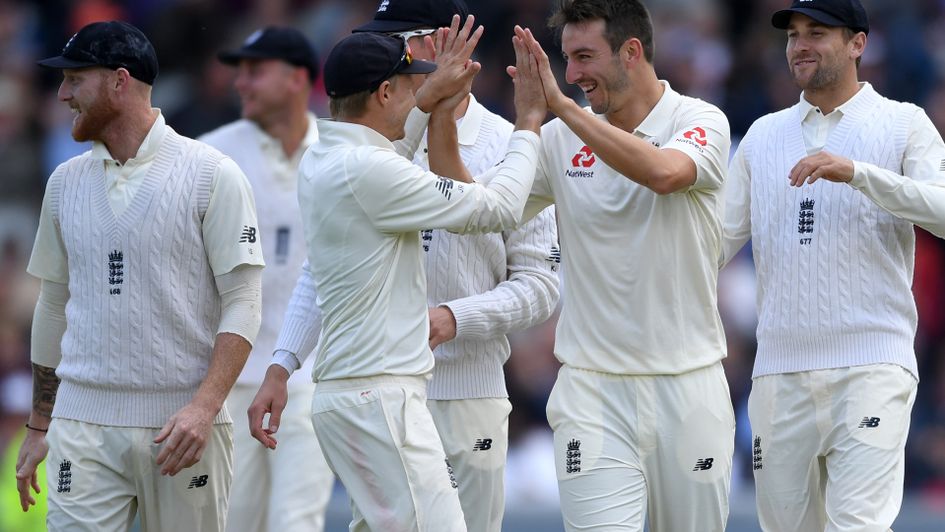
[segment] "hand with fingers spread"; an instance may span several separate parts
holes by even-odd
[[[28,511],[29,507],[35,505],[36,501],[30,492],[30,487],[37,494],[41,492],[37,474],[37,469],[39,465],[45,458],[48,452],[48,446],[44,433],[36,430],[28,430],[25,438],[20,448],[16,464],[16,470],[17,488],[19,495],[21,507],[24,512]]]
[[[417,105],[423,112],[431,112],[438,103],[447,98],[456,97],[461,101],[465,96],[463,90],[467,94],[473,78],[481,68],[480,64],[470,59],[484,31],[482,25],[473,30],[475,19],[472,15],[468,16],[464,24],[460,27],[460,16],[454,15],[450,28],[441,28],[436,32],[435,47],[435,61],[438,69],[430,75],[416,94]]]
[[[538,133],[547,113],[547,107],[538,65],[535,57],[529,50],[526,40],[531,32],[516,25],[514,29],[515,33],[512,40],[516,58],[516,65],[507,67],[508,74],[512,77],[514,86],[514,103],[516,111],[516,129],[528,129]]]
[[[825,179],[832,182],[847,183],[852,180],[854,173],[854,165],[852,160],[823,151],[809,156],[800,160],[792,169],[789,176],[791,186],[800,187],[805,184],[812,184],[819,179]]]
[[[191,403],[182,408],[171,417],[154,440],[154,443],[164,444],[156,459],[157,466],[161,466],[161,474],[173,476],[182,470],[195,464],[200,460],[209,440],[216,411]]]
[[[287,383],[290,373],[284,368],[277,365],[272,365],[268,368],[265,378],[247,412],[249,420],[250,433],[257,440],[269,449],[275,449],[278,441],[272,436],[277,432],[282,413],[286,406],[288,398]],[[270,415],[268,426],[263,426],[263,421],[266,414]]]
[[[561,91],[550,65],[549,59],[540,44],[529,29],[516,26],[515,29],[516,36],[520,38],[537,63],[537,71],[542,83],[545,100],[549,109],[552,113],[559,114],[559,110],[567,103],[572,103],[573,101]]]

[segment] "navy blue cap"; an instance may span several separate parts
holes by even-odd
[[[367,32],[349,35],[334,46],[327,59],[324,68],[324,82],[327,94],[333,98],[346,96],[364,91],[374,91],[386,80],[397,74],[426,74],[436,70],[436,63],[414,59],[405,40],[384,34]]]
[[[151,86],[158,74],[158,63],[156,53],[150,41],[137,27],[122,21],[107,21],[88,24],[71,37],[64,47],[60,55],[38,61],[39,65],[51,68],[70,69],[98,66],[114,69],[125,68],[131,76]]]
[[[869,23],[866,11],[860,0],[794,0],[789,8],[775,12],[772,17],[772,23],[775,28],[782,29],[788,28],[792,14],[799,13],[807,16],[825,25],[835,27],[846,27],[858,32],[869,33]]]
[[[302,32],[290,27],[277,27],[271,26],[256,31],[247,38],[239,49],[230,51],[223,51],[218,54],[218,59],[225,64],[236,65],[241,59],[278,59],[299,67],[304,67],[308,70],[309,78],[313,81],[317,78],[319,70],[317,53],[309,40]]]
[[[470,12],[463,0],[382,0],[373,20],[352,30],[356,32],[380,32],[385,33],[400,32],[417,29],[432,29],[450,26],[453,15],[457,14],[461,16],[462,23]]]

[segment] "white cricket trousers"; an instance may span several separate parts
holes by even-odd
[[[887,532],[899,513],[903,494],[904,470],[904,452],[917,385],[915,377],[901,366],[888,364],[862,366],[761,376],[754,379],[748,405],[753,438],[753,464],[759,520],[763,530],[771,532],[853,532]]]
[[[137,512],[142,532],[182,531],[205,532],[223,531],[232,474],[232,424],[214,424],[208,443],[199,462],[173,476],[161,475],[156,459],[164,444],[153,443],[161,428],[111,427],[58,418],[53,418],[47,436],[49,452],[47,457],[48,529],[52,532],[122,532],[130,530]]]
[[[448,458],[458,480],[459,497],[466,523],[469,532],[500,532],[504,511],[504,477],[508,446],[508,424],[512,406],[507,398],[477,398],[457,400],[427,400],[428,405]]]
[[[278,442],[276,450],[269,450],[252,437],[249,431],[247,411],[258,390],[258,386],[237,383],[232,389],[226,401],[234,419],[234,470],[226,532],[321,532],[324,528],[325,514],[334,483],[334,477],[323,456],[312,426],[311,407],[314,383],[304,381],[299,383],[291,383],[288,390],[288,403],[281,417],[279,429],[276,435]]]
[[[734,417],[727,382],[720,362],[679,375],[616,375],[562,366],[548,402],[547,416],[554,433],[555,462],[565,530],[642,532],[647,518],[651,532],[723,532],[728,516],[728,499],[734,448]]]
[[[329,466],[345,487],[351,501],[353,519],[349,528],[350,532],[465,532],[466,528],[457,492],[458,481],[446,456],[426,402],[427,376],[379,376],[377,377],[330,380],[317,383],[312,403],[312,414],[315,431]]]

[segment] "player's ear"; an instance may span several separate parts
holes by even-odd
[[[377,103],[383,107],[386,107],[392,99],[392,88],[393,88],[391,79],[384,80],[372,96],[376,99]]]

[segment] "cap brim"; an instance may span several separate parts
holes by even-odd
[[[74,60],[61,56],[56,56],[37,61],[37,64],[44,67],[52,68],[65,69],[82,68],[94,66],[99,66],[99,64],[95,62]]]
[[[804,8],[790,8],[775,12],[772,16],[771,22],[774,27],[780,29],[787,29],[790,23],[791,17],[794,13],[797,13],[805,15],[816,21],[828,26],[839,27],[845,27],[847,24],[843,21],[829,14],[819,10]]]
[[[384,20],[374,20],[353,29],[352,33],[370,32],[385,33],[401,32],[427,27],[422,24],[417,22]]]
[[[423,60],[415,59],[405,68],[397,71],[397,74],[425,74],[430,73],[436,70],[437,66],[435,63]]]

